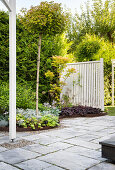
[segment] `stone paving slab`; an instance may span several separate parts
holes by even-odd
[[[85,134],[87,135],[82,135],[78,137],[76,137],[80,140],[87,141],[87,142],[98,139],[99,137],[95,135],[89,134]]]
[[[58,151],[59,150],[60,150],[72,147],[73,145],[65,143],[60,142],[56,142],[56,143],[51,144],[47,146],[39,145],[41,144],[36,144],[24,147],[23,149],[29,150],[35,152],[42,154],[46,154]]]
[[[94,144],[96,143],[87,142],[82,140],[78,140],[80,139],[76,137],[71,139],[65,140],[63,142],[71,144],[76,145],[87,148],[97,150],[95,149],[99,149],[102,147],[98,144]]]
[[[29,159],[35,158],[39,156],[40,156],[40,154],[34,153],[30,151],[26,151],[26,150],[20,148],[16,148],[16,149],[9,150],[1,153],[0,156],[0,161],[1,161],[13,164],[20,162],[25,161]]]
[[[9,142],[9,137],[8,136],[4,136],[2,137],[1,135],[0,140],[0,144],[7,142]]]
[[[38,134],[36,135],[32,135],[25,137],[22,138],[30,141],[33,141],[37,144],[47,145],[53,143],[54,143],[61,140],[62,139],[54,136],[53,138],[52,138],[48,136],[42,134]]]
[[[64,168],[72,170],[76,170],[76,168],[82,170],[83,170],[88,167],[90,167],[96,164],[100,163],[100,161],[86,157],[80,155],[75,153],[64,151],[60,151],[50,154],[47,155],[39,158],[37,159],[44,161],[48,163],[54,164],[63,168]]]
[[[31,141],[37,140],[41,138],[45,138],[45,135],[41,134],[30,134],[27,136],[21,137],[24,139]]]
[[[59,131],[53,131],[55,132],[51,131],[47,132],[47,134],[45,134],[51,138],[56,138],[54,137],[61,138],[61,140],[63,139],[67,139],[79,136],[85,135],[87,131],[88,130],[80,130],[76,129],[78,130],[74,129],[74,127],[72,128],[66,128],[58,130]]]
[[[64,169],[56,166],[52,166],[50,167],[43,169],[45,170],[64,170]]]
[[[105,161],[106,159],[101,157],[101,152],[99,151],[94,150],[86,148],[85,148],[78,146],[73,146],[73,147],[65,149],[65,151],[66,151],[78,154],[82,156],[88,157],[91,158],[102,161]]]
[[[101,163],[91,168],[88,169],[90,170],[115,170],[115,164],[108,163],[102,162],[104,163]]]
[[[20,164],[15,164],[16,166],[23,169],[24,170],[42,170],[51,166],[52,165],[45,162],[35,159],[32,159],[24,162],[18,163]]]
[[[94,122],[90,124],[92,125],[95,126],[93,125],[97,126],[97,125],[103,127],[114,127],[115,122],[111,122],[111,124],[108,122],[106,122],[102,120],[98,122],[98,125],[97,122]],[[104,126],[102,126],[102,125],[103,125]]]
[[[0,147],[0,152],[3,152],[7,150],[6,148],[2,147]]]
[[[3,162],[0,162],[0,170],[19,170],[19,168],[14,167],[10,165]]]

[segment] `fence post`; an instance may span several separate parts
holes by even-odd
[[[103,63],[103,58],[100,58],[100,100],[101,110],[104,111],[104,76]]]

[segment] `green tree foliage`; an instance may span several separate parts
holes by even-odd
[[[100,60],[100,58],[103,58],[104,59],[104,63],[107,65],[111,65],[111,59],[114,59],[115,57],[115,49],[113,45],[108,41],[103,38],[98,37],[100,36],[86,34],[80,43],[76,46],[76,50],[75,55],[76,61],[85,61]]]
[[[81,14],[76,13],[75,16],[72,21],[72,26],[68,32],[69,40],[74,42],[73,43],[71,49],[72,52],[76,51],[76,45],[80,43],[81,42],[83,37],[87,34],[94,34],[100,36],[98,37],[103,37],[110,42],[115,43],[115,0],[105,0],[105,2],[104,2],[101,0],[92,0],[92,6],[89,1],[86,4],[86,8],[81,8],[82,11]]]
[[[95,57],[94,59],[94,54],[98,53],[98,52],[101,47],[100,48],[99,38],[98,38],[94,35],[95,36],[91,36],[87,34],[86,35],[79,44],[78,46],[77,44],[77,49],[75,53],[76,59],[76,60],[80,62],[83,61],[91,61],[96,59]]]
[[[54,35],[58,33],[62,33],[65,30],[67,22],[68,22],[68,16],[63,11],[63,7],[62,9],[61,4],[55,3],[53,1],[49,2],[45,1],[46,2],[41,2],[39,6],[31,7],[31,9],[27,11],[28,10],[22,10],[23,15],[19,17],[21,18],[21,20],[25,26],[25,28],[26,28],[30,31],[38,34],[39,33],[44,35],[51,34],[49,35]]]
[[[91,11],[92,16],[94,24],[93,23],[92,29],[94,33],[102,37],[104,37],[110,41],[111,42],[115,42],[114,36],[115,30],[115,0],[106,0],[103,4],[103,1],[101,0],[94,0],[93,7],[93,9]],[[94,26],[96,27],[93,27]]]
[[[0,11],[0,78],[6,80],[8,79],[8,75],[9,63],[8,65],[9,61],[9,37],[8,39],[9,35],[8,33],[9,29],[9,19],[8,14],[2,11]]]
[[[24,15],[20,16],[21,21],[24,25],[26,29],[33,33],[35,33],[39,34],[38,50],[37,63],[37,73],[36,90],[36,112],[38,115],[38,98],[39,80],[40,60],[41,41],[43,35],[48,35],[46,34],[53,35],[60,34],[65,31],[65,30],[67,23],[68,19],[67,15],[63,12],[63,10],[61,6],[61,4],[55,3],[53,1],[49,2],[45,1],[46,2],[41,2],[39,6],[31,7],[31,9],[27,11],[22,11]]]
[[[21,108],[26,109],[28,108],[33,109],[35,108],[35,91],[34,93],[32,89],[27,83],[25,84],[21,84],[17,83],[17,91],[16,98],[17,98],[16,102],[17,108]],[[7,82],[0,81],[0,114],[5,113],[3,112],[9,111],[9,83]]]

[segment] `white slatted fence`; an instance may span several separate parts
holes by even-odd
[[[67,95],[69,97],[70,101],[73,105],[77,105],[90,106],[95,108],[99,108],[102,110],[104,110],[104,82],[103,63],[103,59],[100,59],[100,61],[93,61],[85,62],[71,63],[67,64],[67,66],[62,75],[60,79],[60,81],[64,81],[64,76],[66,73],[68,68],[74,68],[76,71],[76,73],[71,74],[71,76],[67,78],[65,82],[66,84],[63,88],[60,97],[61,100],[63,100],[62,97],[63,95]]]

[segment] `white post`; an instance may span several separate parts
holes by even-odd
[[[11,7],[12,11],[9,12],[9,86],[10,90],[9,97],[9,138],[10,140],[14,140],[16,137],[16,0],[9,0],[9,4]]]
[[[101,104],[100,102],[101,106],[101,110],[104,111],[104,77],[103,64],[103,58],[101,58],[100,61],[100,100]]]
[[[114,106],[114,70],[115,60],[112,60],[112,106]]]

